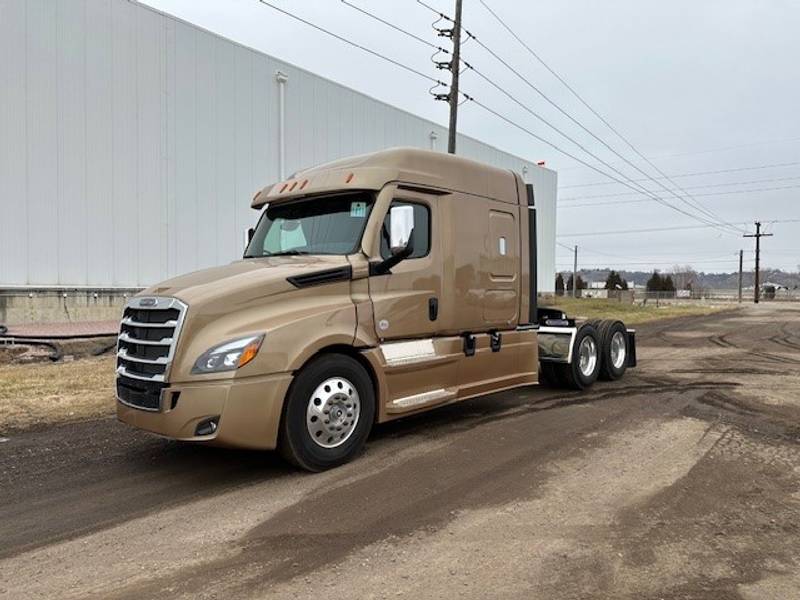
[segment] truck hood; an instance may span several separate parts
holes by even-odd
[[[144,290],[140,295],[163,296],[176,297],[191,306],[196,305],[213,304],[223,299],[231,308],[270,296],[291,291],[296,289],[286,278],[349,265],[346,256],[317,256],[292,256],[270,257],[240,260],[227,265],[200,270],[170,279]]]

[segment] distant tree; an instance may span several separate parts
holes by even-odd
[[[661,276],[656,269],[646,283],[646,290],[649,292],[657,292],[662,290],[663,280]]]
[[[673,267],[671,275],[676,289],[685,290],[692,290],[695,286],[697,279],[697,272],[689,265],[681,266],[680,264]]]
[[[673,281],[671,276],[667,275],[666,277],[662,279],[662,291],[669,292],[675,292],[676,289]]]
[[[563,276],[561,273],[558,273],[555,280],[555,291],[557,296],[563,296],[565,291],[565,284]]]
[[[582,290],[587,288],[587,284],[583,279],[580,274],[577,277],[577,289]],[[573,288],[573,277],[571,274],[568,280],[566,287],[567,291],[571,292]]]
[[[627,282],[622,278],[620,274],[613,270],[611,270],[607,278],[605,285],[605,289],[610,290],[627,290],[628,286]]]

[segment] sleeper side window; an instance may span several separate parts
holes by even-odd
[[[386,214],[381,230],[380,241],[380,247],[381,257],[385,259],[391,256],[390,245],[389,247],[391,227],[391,209],[396,206],[412,206],[413,212],[414,250],[409,259],[421,258],[429,254],[431,242],[431,220],[429,207],[425,204],[414,202],[394,200]]]

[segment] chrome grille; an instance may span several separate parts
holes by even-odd
[[[117,397],[123,403],[146,410],[160,410],[160,394],[165,384],[174,355],[176,343],[186,314],[187,306],[176,298],[152,297],[137,297],[129,300],[125,307],[119,333],[117,359]]]

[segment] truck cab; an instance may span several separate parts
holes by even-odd
[[[349,460],[362,449],[372,425],[486,393],[539,382],[539,332],[542,327],[548,372],[561,373],[562,383],[571,383],[565,370],[580,372],[579,327],[536,306],[535,204],[532,190],[518,174],[449,155],[413,149],[393,149],[313,167],[258,192],[250,205],[261,213],[242,260],[164,281],[129,300],[121,323],[117,364],[118,418],[130,425],[179,440],[256,449],[278,449],[290,462],[310,470],[324,470]],[[594,363],[586,376],[589,386],[603,369],[603,339],[594,331]],[[629,365],[631,337],[626,329],[623,368]]]

